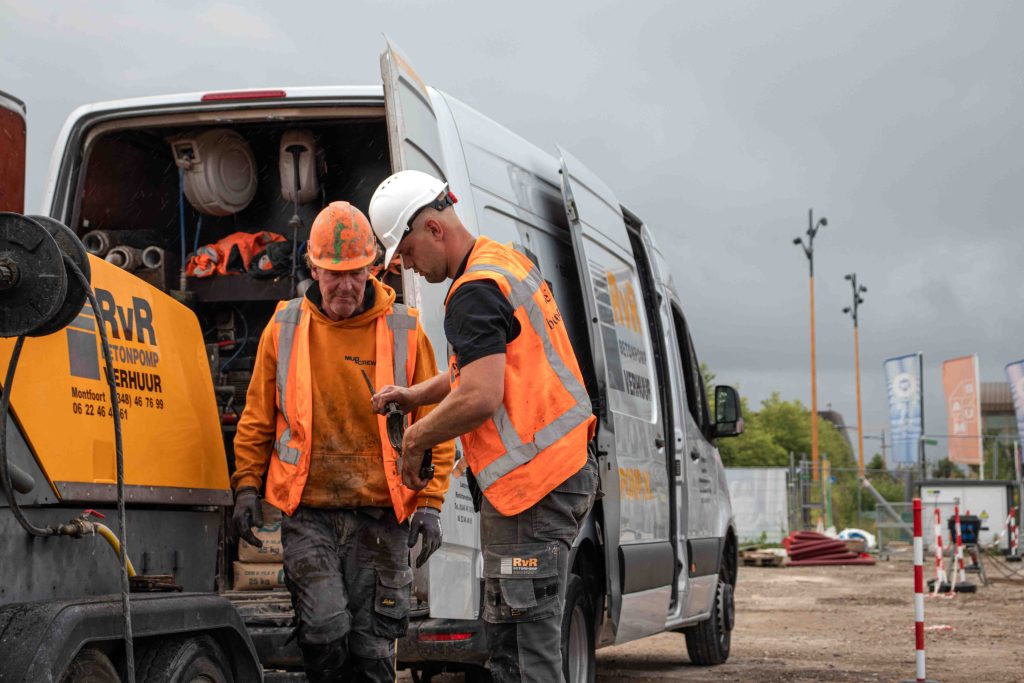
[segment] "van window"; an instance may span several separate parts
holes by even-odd
[[[676,336],[683,365],[687,404],[690,413],[703,434],[707,434],[709,423],[707,402],[703,379],[700,373],[699,365],[686,322],[678,308],[673,305],[672,310]]]

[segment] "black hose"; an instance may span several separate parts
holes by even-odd
[[[101,309],[88,279],[70,257],[63,255],[65,266],[80,282],[88,295],[99,330],[106,371],[107,382],[110,392],[115,438],[117,489],[118,534],[120,541],[121,589],[126,663],[127,683],[135,683],[135,670],[129,592],[128,560],[124,484],[124,463],[121,420],[113,368],[112,356],[104,322],[99,318]]]
[[[2,397],[0,397],[0,476],[2,480],[4,492],[10,505],[10,509],[21,526],[31,535],[41,537],[55,536],[58,530],[54,527],[36,527],[25,516],[15,498],[12,484],[8,467],[7,442],[7,418],[14,376],[24,341],[26,336],[19,336],[15,343],[4,380]]]

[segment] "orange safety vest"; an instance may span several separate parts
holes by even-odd
[[[287,241],[284,236],[268,231],[259,231],[254,233],[240,232],[233,233],[212,244],[202,246],[191,256],[186,270],[188,275],[194,277],[208,277],[215,274],[224,275],[234,272],[247,272],[252,260],[271,243]]]
[[[279,303],[273,318],[273,342],[277,351],[276,438],[266,481],[266,500],[290,516],[299,506],[310,468],[312,435],[312,373],[309,350],[309,328],[312,314],[303,308],[301,297]],[[416,361],[418,311],[395,303],[387,312],[376,319],[376,346],[375,387],[389,385],[408,386],[413,375]],[[399,523],[415,512],[417,492],[404,486],[397,465],[397,455],[387,436],[386,416],[377,415],[384,469],[392,503]],[[394,363],[386,362],[391,357]]]
[[[468,463],[483,493],[498,512],[510,517],[532,506],[586,464],[588,441],[593,437],[596,419],[561,314],[540,272],[528,258],[510,247],[480,236],[473,247],[463,274],[452,284],[445,305],[463,283],[479,280],[493,280],[511,303],[522,332],[507,345],[503,403],[491,418],[461,437]],[[453,389],[459,385],[459,371],[453,350],[449,347],[450,382]]]

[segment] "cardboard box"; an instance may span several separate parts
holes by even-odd
[[[249,563],[283,563],[283,550],[281,538],[280,521],[276,525],[266,526],[253,530],[254,536],[263,543],[262,547],[256,547],[240,538],[238,544],[238,561]]]
[[[284,587],[284,571],[282,563],[250,563],[235,561],[233,565],[234,573],[234,590],[244,591],[249,590],[266,590]]]

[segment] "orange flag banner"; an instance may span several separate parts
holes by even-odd
[[[944,361],[942,371],[942,378],[947,401],[948,423],[948,443],[949,459],[954,462],[971,465],[980,465],[982,461],[980,386],[978,379],[978,362],[977,355],[973,355]]]

